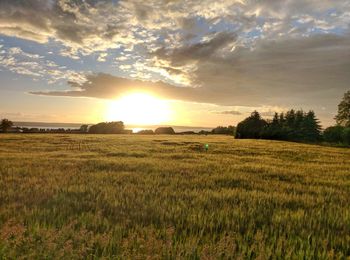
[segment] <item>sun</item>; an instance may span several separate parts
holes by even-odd
[[[106,119],[109,121],[122,121],[126,124],[143,125],[152,125],[166,123],[170,121],[171,117],[171,108],[169,102],[165,100],[160,99],[150,94],[146,93],[132,93],[124,96],[117,100],[110,102],[106,114]]]

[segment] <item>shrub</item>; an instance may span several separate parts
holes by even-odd
[[[264,128],[267,124],[266,120],[261,119],[260,114],[256,111],[254,111],[250,116],[238,124],[237,127],[235,137],[245,139],[245,138],[256,139],[261,138],[261,133]]]
[[[155,134],[175,134],[175,132],[173,128],[171,127],[160,127],[155,130]]]
[[[230,135],[234,135],[235,133],[235,128],[234,126],[222,127],[224,126],[219,126],[211,130],[212,134],[219,134]]]
[[[154,134],[153,130],[149,130],[145,129],[146,130],[141,130],[136,133],[138,134]]]
[[[344,128],[343,131],[342,135],[342,139],[344,143],[350,145],[350,127],[346,127],[348,128]]]
[[[340,126],[332,126],[325,129],[323,135],[324,141],[332,143],[341,143],[343,140],[343,133],[344,127]]]
[[[124,126],[123,122],[119,121],[117,122],[107,122],[99,123],[90,127],[88,131],[90,132],[88,133],[101,134],[120,134],[124,133]]]

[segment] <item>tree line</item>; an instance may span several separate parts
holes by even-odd
[[[321,140],[321,126],[313,111],[305,112],[302,110],[297,110],[291,109],[285,113],[275,114],[272,120],[266,120],[260,117],[259,112],[255,111],[247,118],[237,125],[236,134],[236,138],[268,139],[275,140],[297,141],[314,142]]]
[[[132,134],[133,132],[129,129],[125,129],[125,125],[122,121],[106,122],[101,122],[95,125],[91,125],[83,124],[80,128],[74,129],[55,128],[51,129],[47,128],[34,128],[20,127],[14,126],[13,122],[7,119],[2,119],[0,122],[0,132],[21,133],[72,133],[107,134]],[[195,131],[174,132],[176,131],[171,127],[159,127],[154,130],[149,129],[139,130],[136,134],[146,135],[159,134],[197,134]],[[203,134],[207,135],[211,134],[234,135],[235,127],[233,126],[223,127],[225,126],[219,126],[209,131],[201,130],[198,134]]]
[[[275,113],[272,120],[264,120],[257,111],[252,112],[251,115],[238,124],[236,130],[235,137],[239,139],[262,139],[307,142],[321,142],[336,143],[350,145],[350,90],[344,94],[344,96],[338,107],[338,113],[335,118],[336,120],[336,125],[326,128],[323,132],[320,123],[320,122],[313,111],[304,112],[303,110],[296,110],[292,109],[284,113]]]

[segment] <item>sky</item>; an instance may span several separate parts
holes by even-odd
[[[260,111],[263,117],[268,118],[275,112],[282,112],[291,108],[309,110],[314,110],[324,127],[334,124],[337,106],[345,92],[350,89],[350,1],[346,0],[260,0],[148,0],[0,0],[0,117],[18,121],[86,123],[123,119],[129,123],[150,123],[197,126],[235,125],[255,110]]]

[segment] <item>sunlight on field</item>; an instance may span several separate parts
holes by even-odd
[[[0,258],[61,258],[68,259],[102,257],[118,259],[181,259],[254,258],[267,259],[271,257],[300,259],[327,258],[345,258],[350,253],[350,150],[284,142],[255,140],[237,140],[223,136],[173,136],[73,135],[8,135],[2,134],[0,141]],[[202,146],[209,143],[209,149],[206,153]]]

